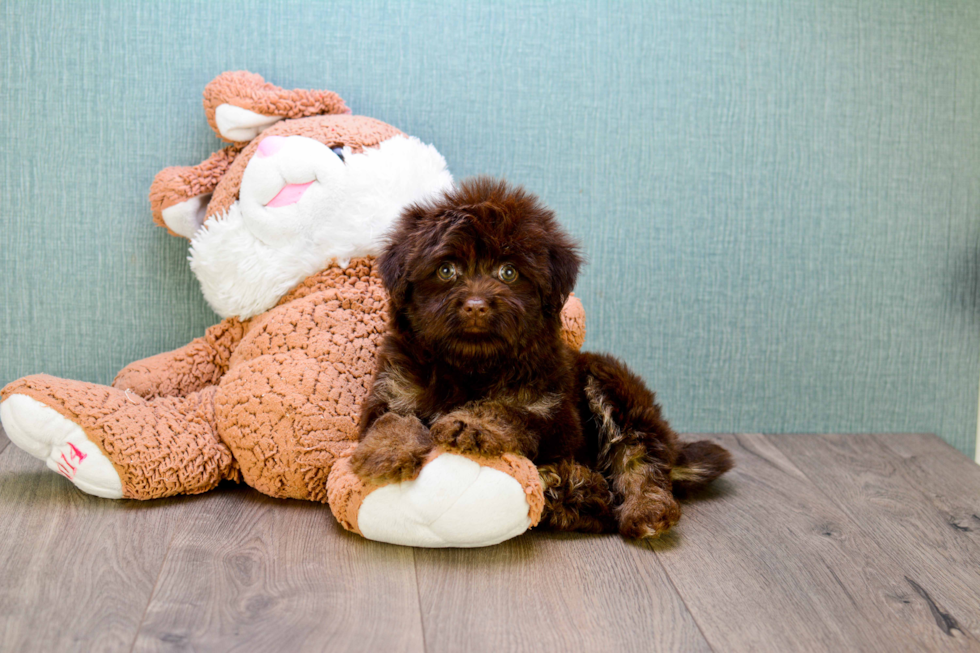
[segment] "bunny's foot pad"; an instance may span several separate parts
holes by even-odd
[[[121,479],[109,459],[85,434],[82,428],[50,407],[27,395],[12,394],[0,404],[0,420],[11,442],[28,453],[44,461],[49,469],[66,477],[83,492],[104,498],[119,499],[123,497]]]
[[[328,491],[331,509],[344,527],[373,540],[401,545],[436,548],[454,547],[465,548],[493,545],[521,534],[538,523],[545,502],[536,467],[525,458],[508,454],[492,458],[435,450],[415,479],[378,487],[366,485],[351,471],[348,460],[339,461],[331,472]]]

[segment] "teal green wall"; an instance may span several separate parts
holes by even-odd
[[[182,345],[215,321],[186,267],[186,244],[152,225],[146,194],[154,173],[168,165],[197,163],[220,145],[202,118],[201,89],[215,74],[228,69],[252,69],[280,86],[330,88],[340,93],[356,112],[377,117],[437,145],[458,177],[478,173],[500,174],[541,194],[584,245],[590,262],[577,288],[590,316],[587,346],[624,356],[656,388],[674,425],[686,431],[934,431],[966,453],[973,449],[980,373],[980,320],[977,282],[980,229],[980,2],[818,0],[606,3],[348,2],[20,2],[8,0],[0,5],[0,383],[39,371],[104,383],[132,359]]]

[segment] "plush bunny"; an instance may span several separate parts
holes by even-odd
[[[205,88],[204,105],[209,125],[230,145],[196,166],[165,169],[157,175],[149,192],[155,222],[190,241],[190,265],[209,304],[224,320],[184,347],[133,363],[119,372],[111,387],[35,374],[12,382],[0,392],[0,419],[11,441],[88,493],[107,498],[147,499],[205,492],[224,480],[241,481],[270,496],[328,502],[341,524],[372,539],[421,546],[482,546],[511,538],[537,523],[544,504],[541,482],[532,462],[512,455],[488,459],[435,450],[417,479],[383,487],[366,487],[351,471],[347,460],[356,445],[359,403],[369,389],[377,345],[385,328],[387,298],[373,263],[393,222],[405,206],[440,193],[453,183],[443,158],[436,149],[376,119],[352,115],[338,95],[328,91],[283,90],[248,72],[222,73]],[[566,337],[578,347],[584,338],[584,311],[573,297],[564,309]]]

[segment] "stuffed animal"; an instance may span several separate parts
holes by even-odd
[[[168,168],[157,174],[149,194],[155,223],[190,241],[189,263],[208,302],[224,320],[184,347],[130,364],[117,375],[111,387],[35,374],[13,382],[0,391],[0,419],[11,441],[88,493],[107,498],[149,499],[208,491],[224,480],[242,481],[269,496],[328,502],[341,525],[372,539],[417,546],[482,546],[514,537],[538,522],[545,501],[535,465],[521,457],[478,458],[444,450],[434,451],[416,479],[382,487],[366,486],[351,472],[348,459],[356,445],[359,403],[369,388],[377,346],[385,328],[387,297],[373,265],[391,225],[405,206],[438,194],[453,183],[438,150],[376,119],[352,115],[340,97],[329,91],[283,90],[248,72],[231,72],[218,76],[204,89],[204,106],[209,124],[229,145],[197,166]],[[566,338],[578,347],[584,338],[584,311],[573,297],[565,307]]]

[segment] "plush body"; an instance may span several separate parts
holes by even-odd
[[[10,384],[3,391],[4,400],[14,396],[31,397],[82,427],[87,438],[103,451],[118,472],[123,498],[147,499],[208,491],[222,480],[242,480],[263,493],[279,497],[327,501],[327,478],[334,461],[349,454],[358,405],[370,378],[371,352],[384,330],[385,293],[368,259],[357,259],[345,269],[330,267],[283,298],[279,306],[250,321],[230,317],[184,348],[132,364],[119,373],[113,388],[35,374]],[[16,415],[10,425],[3,421],[12,435],[19,432]]]
[[[221,74],[204,90],[206,116],[217,134],[231,144],[197,166],[168,168],[157,175],[149,192],[154,221],[171,233],[190,240],[190,263],[208,302],[223,320],[189,345],[130,364],[118,374],[111,387],[39,375],[13,381],[0,392],[0,419],[12,442],[41,459],[86,492],[109,498],[148,499],[207,491],[225,479],[242,481],[271,496],[327,501],[341,524],[375,539],[428,546],[475,546],[502,541],[537,523],[544,500],[538,472],[527,458],[515,455],[477,456],[447,450],[430,452],[417,479],[385,487],[363,482],[351,472],[348,458],[357,444],[360,404],[368,391],[387,317],[387,297],[375,261],[401,209],[452,188],[452,178],[436,149],[376,119],[352,115],[338,95],[328,91],[283,90],[247,72]],[[573,298],[564,312],[569,342],[582,344],[585,314]]]
[[[390,297],[390,327],[381,346],[376,375],[360,419],[360,444],[352,457],[353,470],[364,478],[389,481],[415,477],[432,447],[446,447],[476,454],[526,456],[538,465],[547,486],[546,523],[561,530],[618,531],[628,537],[655,536],[670,527],[681,516],[672,485],[696,487],[714,479],[732,466],[727,450],[707,442],[681,443],[662,416],[653,394],[623,363],[609,356],[577,352],[562,340],[561,311],[575,283],[581,261],[575,247],[549,211],[532,194],[483,177],[464,183],[431,202],[414,205],[404,213],[378,265]]]

